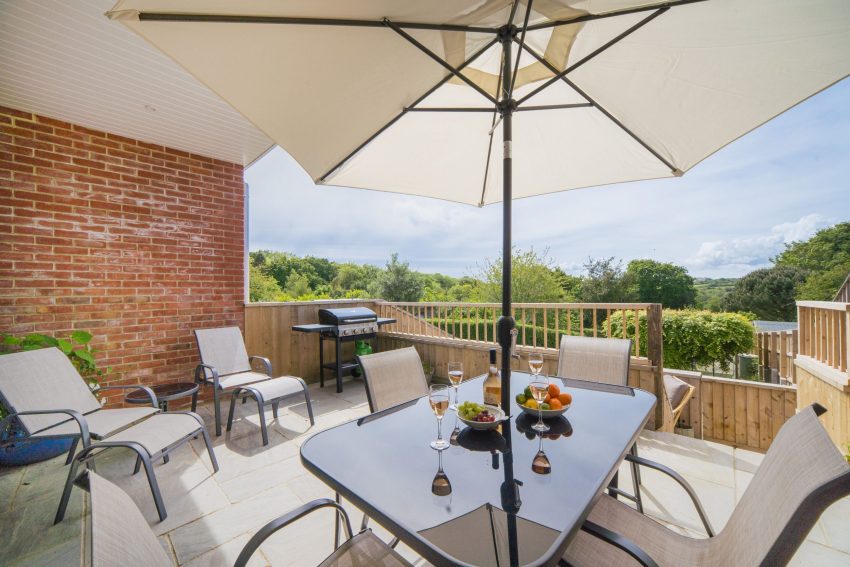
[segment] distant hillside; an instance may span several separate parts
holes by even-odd
[[[738,278],[695,278],[694,285],[697,291],[697,296],[696,301],[698,307],[715,311],[722,311],[721,302],[723,296],[732,289]]]

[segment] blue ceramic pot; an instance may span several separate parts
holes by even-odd
[[[44,439],[42,440],[28,440],[15,442],[5,447],[0,448],[0,466],[18,466],[32,464],[50,459],[69,451],[73,439]],[[11,436],[19,438],[25,435],[21,432],[16,432]]]

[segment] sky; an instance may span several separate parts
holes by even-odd
[[[647,258],[684,265],[694,277],[738,277],[758,268],[770,266],[770,259],[783,250],[785,244],[807,238],[820,229],[850,218],[850,81],[845,79],[719,151],[679,178],[629,183],[570,191],[514,201],[513,244],[522,249],[548,250],[549,259],[569,273],[579,274],[586,259],[612,256],[625,260]],[[249,190],[249,250],[267,249],[383,266],[394,251],[415,270],[460,276],[477,274],[484,260],[497,258],[501,250],[501,204],[480,208],[430,199],[355,189],[317,186],[289,155],[277,147],[245,171]]]

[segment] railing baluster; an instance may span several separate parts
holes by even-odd
[[[560,338],[559,315],[559,309],[556,307],[554,310],[554,320],[555,334],[554,332],[555,343],[554,348],[559,350],[560,346]]]
[[[622,316],[622,338],[625,339],[627,338],[627,316],[626,311],[627,310],[623,309],[621,310]]]
[[[639,310],[635,309],[634,311],[635,319],[635,333],[634,356],[639,357],[640,355],[640,314]]]
[[[579,336],[584,337],[584,308],[580,308],[579,311]]]
[[[593,332],[593,337],[596,338],[597,336],[597,329],[598,325],[597,318],[597,309],[594,307],[592,310]]]
[[[543,347],[544,349],[548,348],[548,323],[547,319],[548,311],[548,307],[543,307]]]
[[[568,307],[566,310],[567,324],[567,335],[571,336],[572,334],[572,324],[571,311]]]
[[[611,320],[611,309],[606,307],[607,334],[607,338],[611,338],[612,334],[611,325],[612,321]]]

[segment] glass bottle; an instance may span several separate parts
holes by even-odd
[[[488,374],[483,385],[483,396],[484,404],[498,407],[501,402],[501,380],[498,368],[496,364],[496,349],[490,349],[490,362]]]

